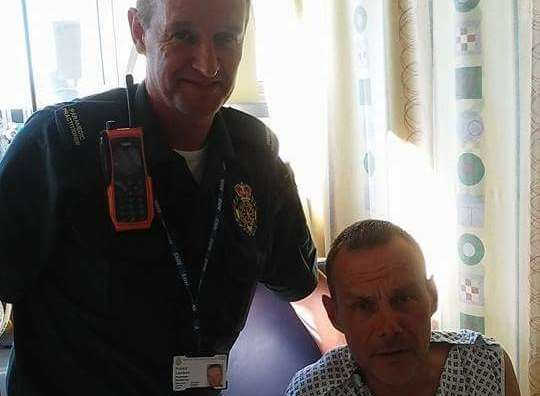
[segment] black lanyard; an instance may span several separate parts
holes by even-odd
[[[170,251],[175,261],[176,266],[177,276],[184,286],[190,299],[191,307],[193,314],[193,331],[196,338],[198,347],[200,347],[200,334],[199,299],[202,286],[218,231],[222,213],[224,193],[226,166],[222,161],[222,175],[219,186],[219,193],[217,201],[217,206],[208,244],[201,271],[196,295],[194,296],[191,290],[187,269],[179,249],[175,241],[172,237],[167,226],[162,210],[157,199],[154,200],[157,215],[166,233]]]

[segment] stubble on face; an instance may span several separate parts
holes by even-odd
[[[161,0],[156,10],[147,33],[147,87],[151,100],[160,107],[169,108],[171,112],[195,117],[200,116],[212,117],[230,96],[234,87],[237,69],[241,58],[244,32],[245,4],[243,0]],[[214,79],[201,72],[208,63],[213,67],[212,62],[216,62],[215,69],[220,72]],[[226,46],[220,38],[231,36],[231,29],[238,30],[235,43],[231,39]]]
[[[422,257],[409,243],[401,238],[395,238],[385,245],[361,251],[341,251],[336,258],[334,270],[336,285],[336,303],[341,323],[350,348],[358,364],[369,382],[380,381],[390,384],[399,384],[410,380],[416,369],[427,362],[430,333],[429,326],[432,308],[431,300],[426,287],[425,271]]]

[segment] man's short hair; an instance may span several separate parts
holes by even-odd
[[[349,226],[341,232],[332,244],[326,260],[326,275],[331,296],[335,294],[333,280],[332,268],[339,252],[344,249],[351,251],[365,250],[384,245],[388,243],[395,237],[401,237],[412,245],[414,249],[418,251],[423,261],[423,254],[419,245],[411,235],[400,227],[388,221],[373,219],[366,219],[368,220],[359,221]]]
[[[136,4],[136,8],[142,25],[145,29],[149,27],[152,18],[153,12],[157,5],[159,1],[164,1],[162,0],[137,0]],[[246,0],[247,5],[248,17],[249,17],[250,4],[251,0]],[[247,25],[247,20],[246,23]]]
[[[146,29],[150,24],[152,16],[152,10],[157,6],[157,2],[162,0],[137,0],[136,7],[142,26]]]

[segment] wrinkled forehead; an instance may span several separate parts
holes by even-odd
[[[153,15],[161,22],[180,21],[193,21],[200,20],[211,21],[217,23],[221,22],[226,23],[239,23],[243,25],[247,17],[249,8],[247,0],[157,0],[156,8]]]
[[[420,252],[409,242],[399,236],[382,245],[360,250],[350,249],[345,246],[340,250],[336,257],[333,270],[334,284],[336,291],[340,289],[363,288],[375,285],[383,285],[389,288],[398,288],[403,285],[410,284],[414,282],[425,282],[426,274],[424,260]]]

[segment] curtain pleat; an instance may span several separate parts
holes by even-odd
[[[529,273],[530,303],[529,332],[529,351],[528,374],[531,395],[535,396],[540,395],[540,1],[534,0],[533,5],[532,36],[532,61],[530,81],[531,87],[530,153],[528,153],[530,160],[530,246]]]

